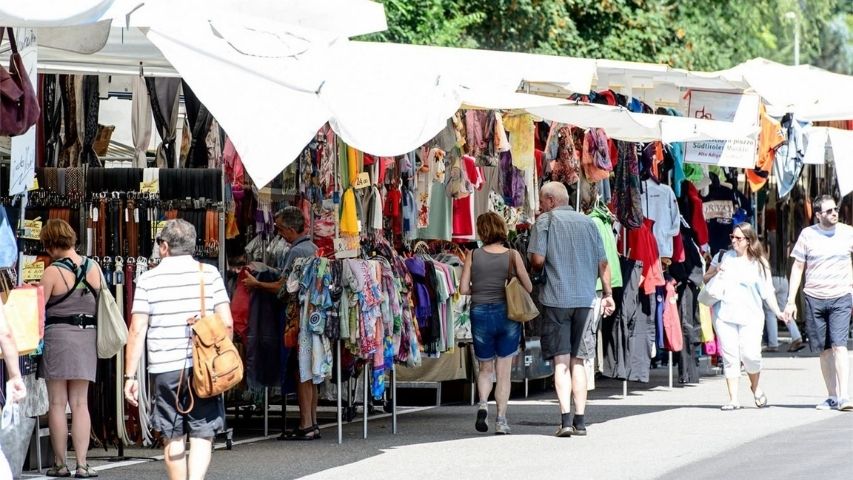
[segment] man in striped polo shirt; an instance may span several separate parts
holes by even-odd
[[[834,199],[828,195],[822,195],[813,202],[818,222],[802,231],[791,254],[795,261],[791,272],[789,293],[785,312],[788,322],[795,317],[797,308],[795,300],[805,268],[804,298],[806,329],[812,351],[820,351],[821,368],[829,397],[815,408],[821,410],[836,409],[853,412],[853,403],[849,398],[848,382],[849,370],[847,343],[850,331],[851,313],[853,309],[853,267],[850,260],[853,249],[853,227],[839,222],[838,208]]]
[[[214,311],[230,330],[233,325],[228,297],[218,270],[210,265],[201,265],[191,256],[196,246],[196,232],[194,226],[185,220],[169,220],[157,239],[161,262],[157,267],[144,273],[138,280],[132,310],[132,321],[126,349],[125,382],[125,398],[135,407],[138,403],[138,366],[147,338],[148,370],[151,375],[154,398],[152,425],[165,439],[165,461],[169,480],[203,479],[210,463],[212,438],[224,428],[224,407],[221,397],[207,398],[195,397],[193,408],[186,414],[178,413],[178,404],[182,410],[190,405],[189,392],[193,365],[190,327],[187,320],[201,315],[201,282],[204,281],[205,307]],[[188,434],[190,438],[190,455],[186,459],[184,438]],[[183,380],[180,398],[177,393],[178,383]]]

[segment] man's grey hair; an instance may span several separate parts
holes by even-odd
[[[564,206],[569,204],[569,196],[567,188],[562,182],[551,181],[545,183],[540,190],[540,196],[552,198],[559,206]]]
[[[300,234],[304,232],[305,228],[305,219],[301,210],[294,206],[287,206],[278,211],[275,215],[275,218],[281,221],[285,227],[291,228]]]
[[[165,226],[160,233],[159,237],[168,244],[169,252],[171,256],[186,255],[191,255],[195,252],[197,235],[195,227],[190,223],[182,219],[175,219],[167,221]]]

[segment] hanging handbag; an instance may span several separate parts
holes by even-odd
[[[204,270],[203,264],[199,263],[201,294],[201,313],[199,319],[189,319],[193,332],[191,341],[193,362],[192,385],[189,389],[190,406],[184,410],[180,405],[181,391],[185,369],[181,371],[177,389],[176,404],[177,410],[183,414],[189,413],[194,407],[193,391],[199,398],[209,398],[222,394],[240,383],[243,377],[243,364],[238,351],[229,337],[227,327],[217,313],[206,315]]]
[[[23,60],[19,53],[12,28],[0,28],[0,43],[2,43],[4,33],[8,32],[11,51],[9,69],[7,70],[0,66],[0,136],[16,136],[26,133],[30,127],[36,123],[40,114],[40,109],[37,96],[24,67]]]
[[[121,310],[118,306],[114,297],[107,285],[107,281],[101,271],[101,286],[98,292],[97,317],[97,350],[98,358],[105,359],[111,358],[118,354],[127,342],[128,330]],[[84,281],[90,289],[94,290],[88,283]]]
[[[510,278],[505,285],[507,308],[507,315],[510,320],[521,322],[526,322],[536,318],[539,314],[538,309],[529,294],[518,279],[515,270],[514,262],[515,250],[510,250],[509,261],[509,274]]]

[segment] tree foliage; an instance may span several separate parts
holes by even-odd
[[[389,29],[385,32],[367,37],[372,40],[501,50],[659,63],[696,70],[715,70],[728,68],[754,57],[762,57],[786,63],[792,62],[795,22],[785,16],[791,11],[797,17],[801,34],[801,60],[847,74],[853,67],[853,37],[850,33],[850,25],[853,21],[853,3],[849,0],[563,0],[380,0],[385,6]]]

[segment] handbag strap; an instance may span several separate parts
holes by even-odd
[[[201,303],[201,310],[200,319],[206,315],[206,306],[205,302],[206,298],[205,290],[204,267],[202,262],[199,262],[200,281]]]
[[[14,30],[10,26],[5,28],[0,28],[0,42],[1,44],[5,34],[8,30],[9,41],[12,54],[17,54],[18,50],[14,34]]]
[[[508,278],[508,280],[510,280],[517,275],[515,271],[513,249],[509,249],[508,251],[509,255]]]

